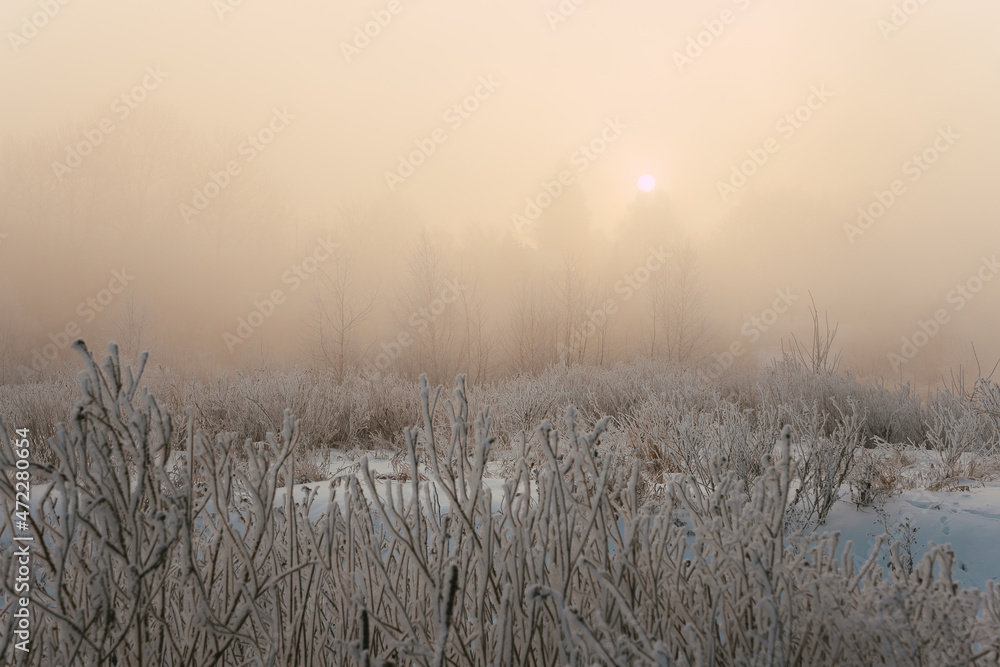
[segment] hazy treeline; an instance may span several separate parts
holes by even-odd
[[[294,363],[328,366],[342,376],[363,366],[415,376],[425,370],[435,382],[465,371],[476,381],[513,373],[536,372],[556,362],[602,364],[643,356],[719,368],[742,359],[773,358],[793,334],[809,337],[809,290],[842,326],[837,343],[847,346],[847,363],[863,374],[934,380],[951,364],[985,326],[986,309],[940,329],[901,370],[889,357],[918,326],[872,291],[855,290],[849,274],[834,285],[814,265],[837,266],[837,252],[819,247],[800,252],[810,235],[809,216],[824,217],[808,200],[748,198],[715,235],[694,239],[663,190],[638,194],[612,232],[591,214],[582,185],[545,179],[508,226],[471,221],[457,230],[439,226],[393,198],[305,206],[283,193],[280,178],[256,159],[295,118],[276,108],[259,133],[245,137],[200,133],[167,107],[150,102],[110,134],[97,132],[86,123],[57,132],[5,140],[0,158],[0,191],[6,247],[0,269],[0,341],[2,382],[26,382],[66,362],[68,344],[81,335],[94,342],[116,339],[127,356],[149,349],[164,363],[191,370],[285,366]]]
[[[283,195],[271,174],[251,163],[233,171],[225,167],[226,138],[200,136],[169,111],[156,107],[104,139],[78,169],[61,169],[74,161],[76,138],[89,136],[86,128],[6,142],[2,156],[5,231],[20,244],[43,249],[44,265],[31,253],[12,252],[3,265],[5,381],[17,381],[62,362],[73,338],[117,340],[127,355],[154,348],[162,359],[229,366],[320,363],[345,373],[366,365],[443,378],[463,369],[482,380],[503,373],[536,371],[556,362],[606,363],[636,355],[693,361],[705,355],[709,320],[697,250],[680,232],[665,196],[654,192],[636,202],[617,239],[610,239],[592,229],[581,191],[568,186],[550,206],[536,210],[527,228],[494,229],[472,223],[457,233],[446,233],[390,201],[331,205],[327,211],[304,216]]]

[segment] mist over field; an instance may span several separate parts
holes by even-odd
[[[1000,211],[995,184],[1000,143],[1000,4],[985,0],[717,0],[687,3],[646,0],[169,0],[3,0],[0,14],[0,653],[5,665],[356,665],[360,667],[499,665],[979,665],[1000,663]]]
[[[663,358],[706,369],[777,358],[793,334],[805,344],[811,339],[810,294],[837,332],[842,367],[861,376],[932,385],[961,366],[975,370],[972,344],[986,370],[1000,355],[996,157],[1000,145],[996,3],[731,1],[689,4],[642,1],[282,3],[226,0],[159,3],[16,1],[1,7],[0,91],[0,383],[27,383],[74,362],[68,343],[81,336],[96,350],[116,339],[127,356],[150,349],[156,361],[185,372],[302,366],[330,368],[344,376],[366,367],[446,380],[463,371],[478,381],[563,363],[605,364],[642,357]],[[645,174],[656,181],[649,193],[636,185]]]

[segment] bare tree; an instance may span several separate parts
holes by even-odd
[[[683,364],[694,361],[704,346],[709,329],[704,306],[704,296],[697,272],[697,255],[689,243],[680,253],[675,253],[667,272],[668,288],[667,299],[663,311],[666,318],[665,337],[667,357],[672,361]]]
[[[831,331],[828,314],[825,314],[825,331],[821,331],[817,307],[810,291],[810,312],[813,322],[813,340],[809,350],[792,334],[788,352],[783,341],[782,346],[783,356],[791,358],[797,367],[808,370],[816,374],[835,373],[840,363],[841,353],[837,352],[831,360],[830,353],[840,324],[834,325]]]
[[[134,291],[129,290],[128,300],[123,302],[118,308],[116,314],[109,319],[107,328],[110,338],[116,342],[125,358],[133,362],[137,361],[141,352],[148,351],[152,341],[149,334],[151,321],[148,305],[145,301],[137,304]]]
[[[17,302],[12,303],[7,299],[0,296],[0,386],[14,384],[18,381],[24,381],[31,372],[29,355],[25,351],[24,335],[18,326],[22,316]]]
[[[400,291],[397,301],[397,320],[402,330],[412,336],[413,342],[400,352],[404,359],[402,366],[413,374],[426,373],[435,383],[444,381],[456,372],[459,362],[455,353],[458,341],[455,326],[456,317],[454,304],[458,301],[457,282],[447,274],[444,257],[439,246],[433,242],[427,232],[421,232],[416,244],[408,254],[407,261],[409,283]]]
[[[488,377],[495,369],[496,362],[492,355],[495,345],[495,335],[489,330],[486,312],[480,293],[475,282],[467,278],[462,280],[463,288],[458,295],[464,319],[464,336],[462,356],[463,363],[473,382],[480,383],[488,381]]]
[[[648,348],[648,356],[652,359],[656,359],[659,354],[659,347],[663,345],[664,331],[667,326],[670,282],[665,272],[661,271],[651,272],[649,283],[646,289],[646,310],[650,325],[650,333],[648,342],[641,331],[643,352]]]
[[[608,312],[608,303],[613,303],[612,294],[610,288],[605,288],[602,292],[588,291],[593,308],[592,312],[598,315],[587,316],[593,323],[595,330],[591,337],[594,341],[594,353],[593,360],[599,367],[604,365],[609,353],[608,347],[614,315]]]
[[[600,340],[601,348],[596,356],[603,357],[603,348],[607,326],[607,313],[597,312],[599,301],[596,292],[588,283],[578,254],[565,254],[560,268],[553,282],[555,297],[559,314],[558,335],[559,357],[568,363],[583,363],[587,357],[587,351],[595,335],[601,334]]]
[[[320,269],[317,286],[315,320],[313,327],[317,355],[328,363],[336,372],[338,381],[343,381],[351,363],[359,356],[354,333],[371,315],[377,300],[377,289],[371,294],[362,295],[357,292],[353,260],[347,252],[337,249],[333,253],[332,270]]]
[[[555,335],[553,324],[547,312],[544,292],[540,288],[526,280],[522,280],[509,301],[509,314],[503,343],[511,370],[517,373],[531,373],[542,369],[551,357]]]

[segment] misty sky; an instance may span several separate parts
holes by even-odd
[[[5,1],[0,8],[0,151],[0,304],[19,312],[19,345],[35,350],[74,316],[76,304],[109,282],[111,269],[135,256],[136,291],[167,319],[220,317],[227,323],[275,285],[290,261],[312,250],[325,222],[351,208],[378,212],[375,236],[353,247],[370,285],[391,274],[418,230],[432,229],[465,268],[481,268],[480,289],[496,301],[518,268],[585,235],[589,259],[607,244],[628,244],[627,223],[651,206],[698,246],[700,274],[712,312],[715,349],[741,338],[740,323],[769,306],[777,289],[792,287],[803,296],[785,327],[807,336],[806,289],[841,325],[846,344],[880,362],[939,308],[949,316],[939,341],[998,354],[1000,282],[988,283],[959,310],[949,292],[978,273],[1000,245],[994,180],[1000,137],[1000,42],[995,38],[1000,6],[987,0],[903,2],[849,0],[835,3],[751,0],[705,2],[465,0],[358,2],[218,0]],[[218,235],[194,231],[202,221],[223,219],[221,200],[187,224],[181,206],[231,161],[240,169],[224,197],[243,198],[228,220],[258,215],[260,231],[228,249]],[[558,239],[528,233],[528,246],[476,259],[469,234],[499,246],[516,232],[512,218],[562,172],[572,179],[551,209]],[[109,118],[115,129],[63,181],[52,164]],[[898,180],[889,210],[860,235],[844,229]],[[103,234],[95,220],[141,216],[155,235]],[[63,228],[83,229],[73,246],[93,259],[64,262],[55,242]],[[393,180],[401,158],[431,141],[434,149],[408,177]],[[72,190],[75,213],[30,212]],[[268,226],[300,230],[288,249],[267,234]],[[142,179],[134,207],[115,193],[132,177]],[[149,174],[108,164],[141,154]],[[275,140],[258,151],[247,138],[270,126]],[[635,181],[647,172],[658,180],[655,193],[641,196]],[[608,148],[591,160],[582,148],[603,135]],[[216,300],[185,299],[211,281]],[[756,155],[751,175],[733,180],[734,169]],[[358,39],[358,30],[381,18],[376,37]],[[150,246],[176,253],[177,261],[157,259]],[[219,335],[225,323],[211,330],[214,349],[224,351]],[[80,201],[97,193],[103,198],[89,210]],[[129,97],[136,86],[146,87],[140,102]],[[622,268],[606,268],[612,284]],[[933,165],[918,160],[929,149]]]

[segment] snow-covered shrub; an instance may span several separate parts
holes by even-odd
[[[884,506],[876,505],[875,510],[878,517],[878,523],[882,528],[884,537],[880,559],[891,571],[900,566],[906,574],[912,574],[915,562],[914,553],[918,547],[916,535],[920,528],[913,524],[909,516],[895,517],[890,517]],[[875,533],[868,533],[873,537],[880,537]]]
[[[1000,384],[986,378],[979,378],[973,393],[973,401],[988,424],[993,436],[995,447],[1000,441]]]
[[[939,453],[941,460],[936,480],[930,485],[940,489],[955,479],[969,475],[974,470],[974,462],[980,457],[993,453],[997,447],[998,437],[987,417],[975,404],[950,394],[941,393],[928,409],[929,415],[926,434],[926,442],[931,449]]]
[[[882,383],[862,385],[850,374],[816,373],[805,371],[787,362],[774,364],[770,369],[760,371],[761,378],[760,387],[762,404],[779,409],[804,403],[832,415],[838,414],[838,406],[846,406],[854,402],[866,416],[863,430],[866,445],[870,445],[876,439],[892,442],[922,442],[924,435],[924,413],[919,400],[906,384],[890,389]]]
[[[853,399],[845,411],[833,403],[838,412],[836,416],[822,410],[817,404],[809,405],[803,402],[798,410],[785,409],[787,416],[793,426],[792,436],[797,445],[796,474],[799,481],[791,504],[802,508],[800,520],[808,525],[821,525],[840,496],[840,488],[847,481],[857,450],[862,447],[864,418]]]
[[[856,504],[858,508],[865,507],[877,507],[883,505],[885,500],[903,490],[903,481],[901,476],[902,452],[894,449],[887,452],[883,449],[864,449],[856,454],[853,468],[848,479],[851,502]]]
[[[765,452],[749,487],[711,446],[722,424],[745,425],[743,410],[719,402],[719,419],[697,432],[710,443],[703,474],[674,482],[657,506],[638,501],[639,462],[600,451],[608,419],[582,429],[575,409],[566,409],[561,433],[545,420],[532,437],[517,437],[519,459],[512,477],[500,485],[483,479],[494,440],[492,411],[485,408],[473,418],[463,378],[449,400],[422,384],[419,399],[420,428],[405,429],[402,440],[412,473],[403,484],[378,479],[365,460],[359,472],[334,479],[330,503],[317,485],[294,489],[301,425],[286,411],[279,430],[259,446],[230,434],[212,438],[196,429],[193,411],[178,434],[168,413],[118,361],[116,349],[100,368],[81,345],[87,367],[80,377],[81,399],[53,443],[52,485],[36,488],[31,524],[37,540],[31,572],[32,644],[23,664],[364,665],[413,664],[705,665],[966,664],[1000,660],[1000,594],[961,588],[952,581],[953,553],[934,544],[910,571],[896,546],[889,552],[895,566],[886,574],[878,564],[881,540],[860,570],[836,534],[785,534],[795,471],[788,437],[774,457]],[[17,559],[0,550],[0,654],[12,657],[12,587]],[[0,494],[5,508],[14,504],[13,447],[0,421]],[[9,540],[15,526],[5,514],[0,541]],[[538,465],[529,464],[529,450],[541,453]]]
[[[711,489],[714,482],[709,472],[711,462],[718,456],[727,470],[732,470],[751,490],[764,468],[764,458],[773,448],[781,425],[776,411],[744,409],[716,394],[712,404],[705,405],[702,397],[676,390],[656,396],[652,396],[622,422],[639,452],[642,463],[653,473],[682,471],[693,474]]]
[[[28,383],[17,385],[0,385],[0,414],[5,415],[10,422],[29,429],[37,442],[36,455],[43,463],[54,463],[54,458],[47,445],[48,439],[56,435],[56,424],[68,418],[67,406],[71,406],[78,390],[72,383],[62,378],[56,377],[42,383]]]
[[[412,421],[413,415],[419,413],[419,385],[402,379],[395,375],[363,372],[352,377],[339,387],[336,399],[348,407],[348,418],[341,442],[377,444],[386,443],[402,445],[402,432]]]
[[[365,371],[337,383],[330,372],[294,368],[287,371],[274,370],[249,373],[225,373],[209,382],[192,383],[181,396],[181,402],[170,407],[180,411],[186,404],[196,406],[196,426],[210,432],[234,431],[257,442],[265,439],[267,432],[279,429],[284,410],[290,408],[302,421],[301,439],[306,447],[355,445],[362,442],[374,447],[388,443],[401,444],[402,432],[418,408],[417,385],[393,375]]]
[[[883,378],[877,382],[862,386],[856,400],[864,409],[866,416],[865,430],[870,439],[865,446],[870,446],[877,441],[896,443],[916,444],[922,441],[926,412],[920,400],[913,392],[909,384],[887,387]]]
[[[504,434],[530,433],[541,420],[551,418],[559,405],[565,402],[562,392],[562,387],[553,381],[552,372],[536,377],[524,375],[502,380],[475,393],[483,395],[479,400],[485,405],[491,405],[498,414],[499,430]]]

